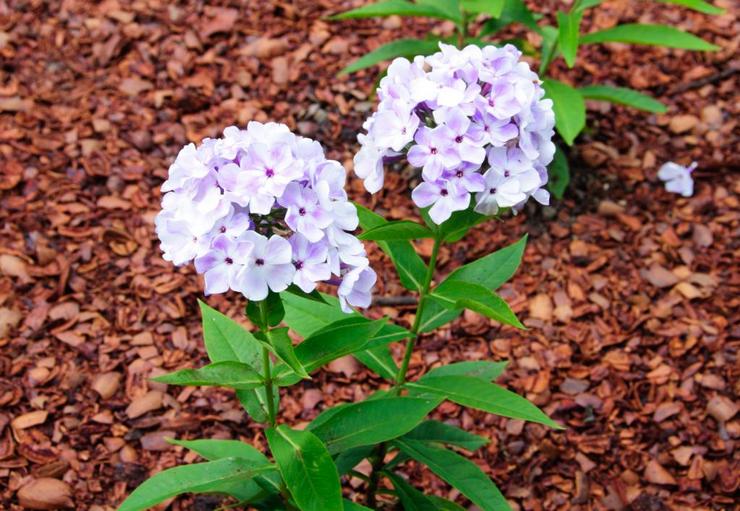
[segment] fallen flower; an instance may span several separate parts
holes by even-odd
[[[685,197],[689,197],[693,195],[694,182],[691,176],[692,171],[697,167],[696,161],[687,167],[682,166],[673,162],[667,162],[661,166],[658,172],[658,178],[665,182],[665,189],[670,192],[680,194]]]

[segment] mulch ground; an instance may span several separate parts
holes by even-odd
[[[263,427],[250,421],[228,390],[173,387],[149,383],[148,378],[176,367],[201,365],[205,359],[196,301],[203,287],[191,268],[177,269],[161,259],[152,225],[168,165],[182,145],[252,119],[280,121],[324,143],[330,156],[350,165],[357,130],[374,104],[371,92],[376,70],[338,78],[335,74],[352,59],[392,38],[424,33],[425,24],[397,19],[340,23],[324,22],[321,17],[360,2],[309,1],[197,2],[0,1],[0,509],[20,510],[18,489],[43,477],[32,497],[49,493],[79,510],[109,511],[152,472],[197,458],[165,443],[164,437],[240,438],[264,447]],[[738,167],[738,11],[713,18],[657,3],[612,0],[583,21],[594,29],[626,21],[674,23],[719,45],[722,51],[704,54],[614,44],[582,48],[578,69],[555,68],[556,77],[577,84],[603,82],[634,87],[659,97],[670,107],[667,115],[654,116],[604,104],[592,104],[588,129],[570,153],[574,177],[565,199],[547,208],[533,207],[505,222],[489,222],[458,244],[442,249],[442,273],[530,233],[530,240],[520,272],[500,290],[530,329],[515,332],[470,313],[423,340],[411,363],[414,376],[435,365],[466,359],[511,360],[501,383],[531,399],[568,428],[561,433],[444,404],[436,415],[492,439],[474,458],[520,510],[683,510],[734,509],[740,471],[738,402],[739,376]],[[354,362],[343,360],[283,394],[282,420],[299,425],[336,402],[360,399],[382,384]],[[410,175],[393,173],[384,192],[370,199],[353,178],[351,196],[396,219],[414,215],[407,191]],[[686,199],[665,192],[656,177],[657,166],[668,160],[697,163],[695,196]],[[380,274],[378,296],[403,295],[387,259],[372,247],[373,264]],[[448,498],[459,495],[415,464],[404,468],[415,483]],[[220,505],[214,496],[178,500],[172,509],[207,510]],[[210,305],[238,317],[243,301],[236,295],[209,298]],[[388,314],[408,323],[412,310],[374,306],[370,315]]]

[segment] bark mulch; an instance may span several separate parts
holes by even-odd
[[[324,21],[323,16],[360,3],[317,0],[232,2],[84,1],[0,0],[0,509],[18,510],[53,501],[80,510],[111,510],[150,473],[197,458],[164,442],[165,437],[241,438],[264,448],[262,427],[250,421],[228,390],[169,387],[148,381],[149,376],[205,362],[196,302],[203,288],[191,268],[177,269],[162,260],[152,228],[167,167],[182,145],[252,119],[280,121],[324,143],[330,156],[350,165],[357,130],[374,104],[370,94],[377,70],[336,78],[339,69],[363,52],[393,38],[423,33],[428,24],[394,18],[342,23]],[[556,66],[555,75],[573,83],[608,82],[644,90],[669,104],[669,114],[656,116],[601,104],[592,105],[588,130],[570,152],[574,181],[564,200],[546,208],[531,208],[507,222],[491,222],[441,253],[442,273],[529,233],[530,240],[520,272],[501,291],[529,328],[521,333],[469,314],[424,339],[412,362],[412,376],[439,364],[466,359],[511,360],[501,383],[528,397],[568,427],[564,433],[443,404],[437,417],[490,437],[491,443],[473,456],[519,510],[686,510],[735,509],[740,459],[735,448],[740,437],[738,361],[738,226],[738,23],[732,0],[716,0],[730,11],[712,18],[661,3],[612,0],[583,21],[593,29],[625,21],[676,23],[723,48],[711,55],[615,44],[582,48],[578,69]],[[346,358],[283,395],[283,419],[292,424],[305,423],[324,407],[365,396],[381,383]],[[351,196],[396,219],[414,214],[406,190],[413,177],[394,172],[384,193],[370,199],[353,178]],[[684,198],[666,193],[656,178],[657,167],[665,161],[698,162],[695,196]],[[378,295],[403,295],[386,259],[372,247],[373,264],[380,274]],[[415,483],[446,497],[457,498],[456,492],[414,464],[404,470]],[[214,496],[180,499],[172,509],[207,510],[220,505]],[[208,303],[237,317],[243,303],[237,295],[211,297]],[[369,314],[388,314],[408,323],[411,310],[377,306]]]

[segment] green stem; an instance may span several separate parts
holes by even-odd
[[[435,270],[441,241],[438,237],[435,239],[425,278],[420,294],[414,322],[411,331],[415,336],[407,341],[404,356],[396,378],[394,389],[396,393],[400,392],[400,388],[405,382],[406,376],[413,350],[418,339],[421,322],[425,305]]]
[[[411,357],[418,338],[423,313],[435,271],[441,241],[440,237],[435,237],[434,243],[423,284],[419,294],[419,299],[413,325],[411,329],[413,337],[407,341],[403,358],[391,392],[398,396],[405,381]],[[372,466],[368,488],[367,503],[370,508],[375,508],[381,469],[387,452],[387,443],[383,442],[377,446],[376,453],[372,459]]]
[[[273,383],[271,373],[271,362],[268,349],[263,346],[262,350],[264,374],[264,380],[268,415],[269,425],[273,428],[276,424],[276,413],[274,399]],[[261,331],[267,336],[269,335],[268,316],[265,300],[259,302],[259,310],[261,322]]]

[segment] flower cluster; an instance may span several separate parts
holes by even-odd
[[[520,207],[531,196],[544,205],[549,202],[549,194],[543,187],[547,182],[546,166],[554,156],[554,116],[551,99],[543,99],[544,91],[536,74],[520,58],[521,54],[513,45],[480,47],[472,45],[460,50],[453,46],[440,43],[440,51],[428,57],[417,57],[412,61],[402,58],[393,60],[378,89],[379,107],[363,126],[367,133],[358,136],[361,148],[354,160],[355,170],[369,192],[375,193],[383,186],[384,164],[404,157],[413,166],[422,169],[422,182],[412,191],[412,198],[419,207],[431,207],[428,214],[437,225],[448,219],[453,212],[466,209],[470,204],[471,194],[475,194],[475,210],[486,215],[495,214],[500,207]]]
[[[162,211],[156,217],[156,227],[165,259],[179,266],[194,260],[196,270],[205,276],[205,294],[223,293],[230,289],[240,292],[250,300],[263,300],[271,291],[280,292],[293,283],[305,292],[313,291],[319,281],[338,283],[338,294],[343,308],[348,312],[350,306],[368,307],[376,275],[369,266],[363,244],[351,233],[358,225],[358,216],[344,189],[347,172],[338,162],[326,159],[322,147],[316,142],[293,134],[283,124],[250,122],[245,131],[232,126],[225,129],[223,138],[204,140],[200,146],[189,144],[183,148],[170,168],[167,181],[163,185]]]

